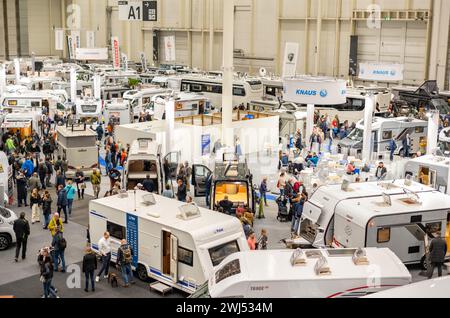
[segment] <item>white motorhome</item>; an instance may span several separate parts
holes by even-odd
[[[450,190],[448,187],[448,178],[450,163],[450,158],[433,155],[426,155],[416,158],[412,159],[407,162],[405,166],[405,176],[411,176],[413,180],[428,186],[432,187],[440,192],[450,194]]]
[[[194,116],[209,113],[211,109],[210,101],[204,96],[191,93],[183,93],[183,92],[173,96],[169,93],[162,95],[155,95],[152,99],[150,109],[154,110],[153,111],[153,117],[156,119],[161,120],[165,119],[166,106],[172,97],[175,103],[175,118],[184,117]]]
[[[219,265],[221,261],[232,253],[249,250],[239,219],[175,200],[137,190],[114,196],[90,201],[89,206],[89,226],[93,249],[98,252],[97,243],[105,231],[109,231],[111,238],[112,258],[114,262],[117,256],[116,252],[122,239],[126,239],[133,250],[133,261],[132,266],[140,279],[144,280],[149,277],[188,293],[194,293],[198,287],[205,283],[213,271],[213,267]]]
[[[39,122],[41,118],[42,114],[40,111],[35,111],[29,110],[27,111],[8,113],[4,116],[1,128],[13,134],[19,131],[22,139],[31,135],[34,130],[40,135]]]
[[[184,92],[201,93],[207,97],[211,102],[212,107],[220,110],[222,103],[222,87],[223,77],[209,76],[189,75],[191,76],[183,76],[181,82],[181,91]],[[261,99],[263,95],[263,85],[260,79],[256,78],[241,78],[235,77],[233,84],[233,106],[236,107],[243,105],[247,108],[251,101]]]
[[[57,126],[57,133],[58,155],[68,160],[68,170],[66,173],[66,178],[71,179],[75,176],[76,170],[78,167],[84,174],[88,178],[92,175],[93,169],[99,167],[98,162],[99,150],[97,144],[97,134],[85,124],[77,125]]]
[[[305,202],[298,232],[297,234],[307,241],[312,246],[318,248],[331,246],[334,233],[334,218],[337,206],[342,201],[350,199],[380,197],[383,193],[392,194],[401,194],[410,191],[417,193],[434,191],[434,189],[415,182],[410,182],[406,180],[397,180],[393,181],[372,182],[360,183],[353,183],[344,188],[341,184],[320,186],[311,196],[307,202]]]
[[[229,256],[215,269],[208,282],[197,294],[204,297],[221,298],[353,298],[364,296],[398,286],[403,286],[411,282],[411,275],[407,269],[393,252],[386,248],[368,248],[363,250],[353,249],[289,250],[277,250],[251,251],[235,253]]]
[[[429,298],[433,299],[446,298],[450,298],[450,277],[447,276],[419,282],[403,286],[390,289],[379,293],[366,296],[363,298],[372,298],[395,299],[401,298],[404,299],[408,299]]]
[[[102,100],[93,98],[86,98],[82,99],[77,99],[76,104],[76,112],[75,116],[77,120],[80,120],[90,122],[97,122],[97,123],[101,122],[102,113],[103,109],[103,104]]]
[[[393,138],[398,146],[394,153],[396,155],[404,156],[405,150],[403,147],[403,140],[409,135],[411,142],[409,153],[413,154],[419,151],[426,151],[428,124],[426,121],[406,117],[388,118],[374,117],[372,124],[372,141],[373,153],[380,155],[390,152],[390,142]],[[338,142],[338,152],[350,155],[361,156],[364,131],[364,120],[360,120],[357,124],[355,129],[345,138]]]
[[[2,110],[7,111],[21,111],[27,109],[42,111],[42,107],[47,107],[52,114],[57,110],[61,111],[65,111],[66,107],[65,105],[67,96],[64,91],[54,91],[46,90],[40,91],[20,90],[15,92],[7,93],[3,94],[0,98],[0,103]]]
[[[335,212],[333,247],[340,248],[363,247],[385,247],[391,249],[403,263],[408,264],[420,263],[422,268],[426,268],[426,250],[429,245],[429,240],[439,233],[444,237],[450,225],[450,201],[447,195],[438,191],[417,193],[411,192],[393,195],[385,194],[377,197],[357,198],[342,200],[336,205]]]
[[[160,76],[155,76],[151,82],[151,84],[157,86],[161,88],[170,89],[176,91],[180,91],[181,84],[182,78],[178,76],[164,76],[158,75]]]
[[[123,96],[124,100],[129,102],[132,108],[133,113],[135,117],[138,117],[140,113],[146,110],[151,106],[151,102],[152,98],[156,95],[170,93],[171,91],[163,88],[155,87],[150,88],[146,88],[139,90],[130,90],[125,92]]]
[[[117,125],[134,123],[134,115],[131,107],[129,102],[122,99],[113,99],[106,102],[103,116],[106,124],[112,122],[114,126]]]
[[[8,249],[11,245],[16,242],[16,237],[15,233],[13,229],[14,222],[17,218],[16,214],[12,211],[4,207],[0,206],[0,251]]]
[[[179,161],[180,156],[178,152],[169,153],[163,159],[161,152],[161,145],[151,139],[137,139],[131,144],[124,171],[123,184],[125,189],[132,190],[149,175],[152,180],[155,187],[155,192],[160,194],[164,191],[165,181],[175,177]],[[164,169],[164,164],[166,164],[168,168]],[[167,171],[170,175],[166,176]]]

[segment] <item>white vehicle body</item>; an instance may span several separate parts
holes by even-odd
[[[130,106],[129,102],[121,99],[113,99],[106,102],[103,116],[106,124],[112,121],[114,125],[129,124],[134,122],[134,115]]]
[[[156,95],[168,93],[172,91],[162,88],[158,87],[151,88],[146,88],[139,90],[131,90],[124,92],[123,99],[129,102],[132,108],[133,113],[135,117],[138,117],[140,113],[144,111],[150,107],[152,98]]]
[[[211,107],[209,100],[204,96],[191,93],[180,93],[175,96],[173,96],[175,104],[175,118],[194,116],[207,113],[210,111]],[[154,118],[160,120],[165,119],[166,104],[169,102],[172,97],[172,94],[168,93],[163,95],[157,95],[153,97],[150,108],[153,108],[153,114]]]
[[[11,165],[9,165],[8,157],[5,152],[1,151],[0,154],[0,185],[4,185],[4,203],[13,205],[14,200],[14,182],[13,169]]]
[[[234,252],[249,250],[240,221],[233,217],[217,213],[209,210],[157,195],[152,195],[144,191],[128,191],[128,196],[121,199],[120,195],[90,201],[89,208],[89,223],[93,249],[98,252],[97,243],[105,231],[109,231],[111,236],[112,260],[116,261],[117,253],[121,239],[127,239],[133,251],[133,262],[132,267],[137,271],[139,278],[144,279],[150,277],[168,285],[188,293],[194,293],[198,287],[205,283],[213,271],[213,267],[217,265],[226,257]],[[181,209],[194,209],[192,216],[184,214],[185,218],[180,214]],[[153,204],[143,204],[148,196],[153,197],[146,200],[154,200]]]
[[[52,116],[56,110],[64,111],[66,110],[65,101],[67,97],[64,91],[55,91],[47,90],[39,91],[21,90],[11,93],[5,93],[0,98],[0,104],[3,111],[9,112],[29,110],[33,110],[42,111],[42,107],[47,106]]]
[[[41,132],[38,125],[42,115],[42,112],[39,110],[27,110],[25,111],[21,111],[10,113],[4,115],[2,124],[1,128],[8,130],[20,130],[22,137],[30,136],[34,129],[40,136]]]
[[[397,147],[393,154],[403,156],[405,149],[403,149],[403,141],[409,133],[411,143],[409,153],[413,154],[421,150],[421,145],[426,145],[427,140],[428,122],[426,121],[405,117],[389,118],[374,117],[372,125],[372,139],[373,153],[380,154],[390,152],[390,142],[392,138],[395,140]],[[364,120],[360,120],[357,124],[355,129],[345,138],[338,142],[338,148],[343,154],[360,155],[362,151],[362,146],[364,131]]]
[[[102,81],[103,85],[108,86],[124,86],[128,85],[129,78],[130,79],[139,79],[139,75],[134,71],[128,71],[106,71],[102,72]]]
[[[275,77],[267,78],[269,77],[263,77],[265,78],[261,78],[263,86],[263,96],[267,98],[275,99],[279,96],[283,95],[284,86],[283,81],[281,78]]]
[[[96,122],[101,122],[102,112],[103,108],[103,104],[102,100],[98,99],[90,98],[85,98],[83,99],[77,99],[76,104],[76,112],[75,117],[79,120],[86,120]]]
[[[379,293],[366,296],[363,298],[373,298],[394,299],[403,298],[401,299],[429,298],[433,299],[444,298],[449,298],[450,296],[449,289],[450,291],[450,277],[447,276],[419,282],[403,286],[390,289]]]
[[[58,155],[68,160],[68,170],[66,173],[67,178],[73,178],[78,167],[84,172],[85,177],[91,177],[94,168],[98,168],[98,147],[96,142],[97,134],[95,132],[85,125],[79,126],[57,126]]]
[[[93,83],[94,82],[90,81],[77,80],[76,88],[77,96],[79,97],[83,96],[84,92],[93,90]],[[70,82],[64,81],[55,81],[57,82],[52,82],[51,87],[52,90],[64,90],[69,97],[71,93],[71,91]]]
[[[333,247],[341,248],[360,247],[385,247],[391,249],[403,263],[408,264],[421,263],[424,268],[425,260],[425,248],[428,244],[428,240],[441,231],[443,237],[448,231],[450,216],[450,200],[446,194],[435,191],[429,192],[400,194],[375,197],[350,199],[344,200],[336,205],[335,213]]]
[[[439,149],[444,155],[445,156],[449,156],[450,158],[450,127],[448,128],[443,128],[439,134]]]
[[[58,77],[55,76],[51,77],[22,77],[20,80],[18,84],[26,86],[28,89],[33,90],[45,90],[52,89],[52,83],[56,81],[59,81],[61,79]]]
[[[209,295],[213,298],[335,298],[359,297],[385,290],[393,287],[405,285],[411,283],[411,275],[407,269],[393,252],[388,249],[369,248],[365,249],[367,263],[358,265],[352,258],[357,249],[339,249],[303,250],[303,263],[296,265],[292,265],[291,259],[297,251],[287,250],[272,250],[240,252],[230,255],[215,269],[208,282]],[[326,260],[329,271],[325,274],[316,271],[316,265],[319,260],[318,256]]]
[[[207,97],[211,102],[212,107],[220,110],[222,103],[222,84],[223,80],[222,77],[192,75],[188,76],[183,76],[181,83],[181,91],[184,92],[201,93]],[[233,107],[237,107],[241,105],[248,106],[251,101],[261,99],[263,95],[263,85],[260,79],[256,78],[235,78],[233,82]]]
[[[450,164],[450,158],[432,155],[427,155],[412,159],[407,162],[405,166],[405,176],[411,176],[413,180],[429,186],[441,192],[445,193],[450,194],[448,186],[448,176]]]
[[[348,190],[342,190],[342,185],[326,185],[318,187],[305,204],[301,218],[298,234],[316,248],[332,246],[332,242],[335,229],[334,220],[337,205],[341,202],[349,199],[366,198],[373,198],[380,197],[383,193],[392,194],[400,194],[404,193],[404,189],[417,193],[434,191],[434,189],[412,181],[410,185],[405,184],[405,180],[358,183],[350,184]]]
[[[158,75],[160,76],[156,76],[152,79],[151,84],[157,86],[161,88],[170,89],[176,91],[180,91],[181,83],[182,78],[178,76],[162,76]]]
[[[16,214],[11,210],[4,207],[0,206],[0,251],[8,248],[11,244],[16,242],[16,237],[15,233],[13,229],[14,222],[17,218]]]

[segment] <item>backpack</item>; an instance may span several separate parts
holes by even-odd
[[[126,247],[122,248],[123,256],[125,265],[126,264],[131,264],[132,262],[132,256],[131,249],[129,245],[126,245]]]
[[[58,243],[58,246],[60,250],[65,250],[67,246],[67,242],[65,238],[63,237],[62,236]]]

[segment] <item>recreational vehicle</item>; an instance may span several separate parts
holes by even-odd
[[[103,105],[102,100],[91,98],[86,98],[82,99],[77,99],[76,104],[76,119],[90,123],[101,122],[102,112]]]
[[[261,79],[263,86],[263,97],[265,97],[271,99],[275,99],[282,96],[284,88],[283,81],[281,78],[263,78]]]
[[[438,191],[420,193],[410,192],[395,195],[383,194],[382,196],[350,199],[340,201],[336,206],[335,213],[333,247],[338,248],[367,247],[385,247],[391,249],[403,263],[408,264],[420,263],[423,269],[427,267],[426,254],[429,245],[429,241],[437,235],[446,236],[450,223],[450,201],[447,195]]]
[[[67,99],[67,95],[65,95],[63,91],[52,91],[48,90],[44,91],[28,91],[21,90],[11,93],[4,93],[0,99],[0,103],[2,110],[7,111],[14,111],[18,110],[21,111],[27,109],[32,109],[42,111],[42,108],[45,107],[50,111],[54,112],[56,110],[63,111],[67,110],[65,104]]]
[[[305,204],[301,218],[298,235],[305,240],[312,246],[316,248],[327,247],[331,247],[334,233],[334,218],[337,206],[342,201],[350,199],[380,197],[383,193],[390,194],[400,194],[406,191],[411,191],[416,193],[429,192],[435,191],[434,189],[415,182],[409,182],[409,180],[397,180],[391,181],[356,183],[350,184],[346,186],[340,185],[326,185],[318,187]]]
[[[363,298],[372,298],[395,299],[401,298],[404,299],[415,299],[422,298],[420,299],[428,298],[433,299],[446,298],[450,298],[450,277],[448,276],[419,282],[383,291],[382,292],[366,296]]]
[[[124,171],[124,176],[123,180],[124,184],[124,189],[132,190],[149,175],[152,180],[155,187],[155,192],[160,194],[164,191],[165,181],[175,178],[180,156],[178,152],[169,153],[163,159],[161,152],[161,145],[151,139],[136,139],[131,145]],[[165,174],[169,172],[169,176]]]
[[[66,124],[66,126],[57,126],[57,134],[58,154],[63,158],[68,160],[68,170],[66,173],[66,177],[71,180],[75,175],[77,169],[78,167],[84,174],[88,179],[92,175],[93,169],[99,167],[98,162],[99,150],[96,142],[97,136],[96,132],[92,130],[85,124],[78,124],[70,125]]]
[[[450,163],[450,158],[432,155],[427,155],[412,159],[407,162],[405,166],[405,176],[410,176],[414,180],[421,183],[432,187],[437,190],[441,192],[450,194],[450,190],[448,187],[448,178]]]
[[[113,99],[106,102],[104,112],[103,118],[104,117],[106,123],[112,122],[113,126],[134,123],[134,115],[131,107],[130,106],[129,102],[121,99]]]
[[[439,149],[445,157],[446,156],[450,156],[450,128],[444,128],[439,134]]]
[[[126,238],[133,251],[133,258],[132,267],[140,279],[145,280],[149,277],[188,293],[194,293],[198,287],[205,283],[213,271],[213,267],[219,265],[222,260],[233,253],[248,250],[248,245],[240,222],[236,218],[175,200],[137,190],[124,193],[115,196],[89,201],[89,224],[93,250],[99,252],[97,243],[105,231],[109,231],[111,238],[112,261],[116,261],[117,253],[121,240]]]
[[[328,298],[356,298],[375,293],[395,287],[409,284],[413,278],[407,269],[393,252],[386,248],[368,248],[360,249],[284,250],[244,251],[230,255],[216,268],[206,284],[193,296],[217,298]]]
[[[212,107],[220,110],[222,103],[222,85],[223,77],[208,77],[191,75],[189,76],[184,76],[181,81],[181,91],[184,92],[201,93],[207,97],[211,102]],[[238,107],[243,104],[246,108],[252,100],[258,100],[262,98],[263,94],[263,86],[261,80],[256,78],[235,78],[233,82],[233,106]]]
[[[255,192],[253,182],[253,177],[246,163],[231,161],[229,162],[221,162],[215,164],[213,181],[211,185],[211,203],[210,208],[214,210],[218,210],[220,201],[227,197],[233,204],[231,213],[234,213],[238,206],[242,203],[249,211],[256,212],[256,203]],[[201,165],[193,165],[192,180],[192,184],[194,187],[195,197],[204,197],[206,194],[206,180],[213,172],[207,166]]]
[[[33,131],[36,131],[40,136],[39,122],[41,118],[41,112],[35,111],[25,111],[19,112],[9,113],[4,116],[3,121],[1,126],[3,131],[7,131],[12,134],[13,134],[19,131],[22,139],[31,136]]]
[[[191,93],[180,93],[173,97],[175,105],[175,118],[184,117],[194,116],[209,113],[211,106],[209,100],[204,96]],[[152,98],[151,104],[149,108],[153,110],[153,117],[156,119],[161,120],[165,119],[165,114],[166,106],[172,97],[170,93],[163,95],[157,95]]]
[[[419,151],[426,151],[427,138],[428,122],[416,119],[404,117],[392,118],[386,118],[374,117],[372,123],[372,151],[379,155],[390,152],[390,142],[393,138],[398,146],[394,153],[396,155],[404,156],[405,152],[403,148],[403,140],[409,135],[411,142],[409,153],[413,154]],[[357,124],[355,129],[345,138],[338,142],[338,152],[352,155],[361,156],[364,132],[364,120],[360,120]]]
[[[151,99],[156,95],[169,93],[169,90],[157,87],[152,88],[146,88],[139,90],[130,90],[124,93],[123,98],[124,100],[129,102],[132,108],[133,113],[135,117],[138,117],[140,113],[148,109],[151,105]]]
[[[11,210],[4,207],[0,206],[0,251],[8,249],[12,244],[16,242],[16,236],[13,229],[14,222],[17,218],[16,214]]]

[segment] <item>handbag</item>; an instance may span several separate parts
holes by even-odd
[[[42,274],[40,277],[40,282],[43,283],[46,281],[44,276]]]
[[[80,188],[82,189],[86,189],[86,183],[82,182],[84,183],[81,183]]]

